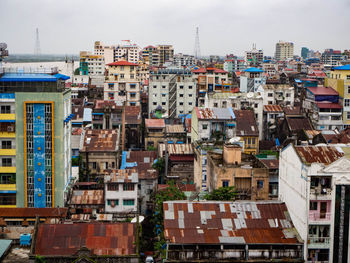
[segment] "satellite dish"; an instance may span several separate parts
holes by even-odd
[[[144,216],[139,216],[139,223],[140,223],[144,220]],[[137,217],[136,217],[132,219],[131,222],[132,223],[137,223]]]
[[[246,98],[250,98],[254,97],[254,93],[250,92],[249,93],[248,92],[246,96],[248,97]]]

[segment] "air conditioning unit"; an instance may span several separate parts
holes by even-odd
[[[7,129],[8,132],[14,132],[15,127],[13,126],[8,126]]]

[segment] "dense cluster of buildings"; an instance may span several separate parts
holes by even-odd
[[[228,54],[224,59],[214,55],[207,59],[184,54],[174,54],[173,45],[151,45],[141,48],[127,40],[121,44],[108,46],[96,41],[93,52],[81,51],[79,68],[71,79],[54,68],[29,71],[0,67],[0,215],[2,259],[21,257],[33,261],[42,257],[48,262],[138,262],[141,256],[152,254],[158,262],[348,262],[349,255],[350,159],[350,73],[349,52],[327,49],[322,53],[303,48],[300,56],[295,56],[293,42],[277,42],[274,57],[268,57],[255,46],[242,57]],[[161,211],[156,210],[155,195],[174,186],[185,195],[185,200],[164,200]],[[232,186],[235,192],[234,200],[208,200],[206,193]],[[152,238],[144,242],[142,231],[151,231],[156,229]],[[160,225],[150,227],[150,219],[162,217]],[[154,249],[145,248],[147,242],[158,242]],[[17,249],[19,244],[24,246],[20,256]]]

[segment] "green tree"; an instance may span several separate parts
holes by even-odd
[[[155,212],[153,218],[153,222],[154,220],[155,227],[154,231],[156,236],[158,237],[158,241],[154,243],[154,248],[156,252],[156,256],[161,255],[164,259],[165,255],[165,250],[163,247],[166,242],[164,237],[163,212],[163,202],[167,201],[176,200],[186,200],[186,196],[183,192],[179,190],[173,181],[169,181],[169,187],[161,191],[157,192],[154,199],[155,201]]]
[[[74,75],[80,75],[80,69],[78,68],[77,67],[74,71]]]
[[[165,170],[165,159],[163,158],[159,158],[156,163],[155,163],[151,166],[158,171],[159,175],[163,175]]]
[[[235,200],[236,192],[234,186],[231,186],[227,187],[221,187],[212,191],[212,192],[206,194],[204,197],[207,200],[227,201],[231,201]]]

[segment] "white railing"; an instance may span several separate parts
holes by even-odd
[[[44,68],[39,68],[21,67],[3,67],[1,68],[0,69],[0,73],[16,73],[31,74],[35,73],[46,74],[51,74],[58,73],[58,67]]]

